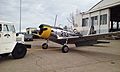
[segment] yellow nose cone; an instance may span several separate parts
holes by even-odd
[[[44,31],[43,32],[41,35],[42,38],[47,39],[50,37],[51,32],[51,28],[49,27],[43,27],[48,29]]]

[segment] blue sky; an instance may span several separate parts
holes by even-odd
[[[58,15],[57,24],[62,24],[62,26],[66,25],[70,22],[67,21],[68,16],[69,18],[70,13],[74,12],[74,14],[76,10],[80,11],[81,12],[86,11],[92,7],[93,6],[101,0],[22,0],[22,29],[25,29],[27,27],[37,27],[41,24],[44,23],[52,25],[54,25],[54,21],[56,13]],[[19,6],[20,2],[19,0],[0,0],[0,20],[11,21],[9,22],[14,22],[17,30],[19,29],[19,15],[20,9],[19,11],[20,4]]]

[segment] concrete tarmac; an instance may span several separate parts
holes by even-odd
[[[6,58],[0,58],[0,72],[120,72],[120,40],[110,40],[110,43],[106,44],[99,44],[92,46],[85,46],[76,48],[74,45],[69,45],[70,49],[71,50],[67,53],[63,53],[61,52],[61,48],[62,46],[58,44],[54,43],[50,41],[49,44],[49,48],[45,50],[43,50],[40,45],[46,41],[44,40],[40,39],[42,40],[35,40],[32,42],[26,42],[33,45],[31,49],[28,49],[28,51],[25,57],[21,59],[12,59],[11,56],[10,56]]]

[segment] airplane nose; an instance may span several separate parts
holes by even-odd
[[[39,34],[41,35],[43,32],[44,31],[48,29],[46,28],[40,28],[40,30]]]

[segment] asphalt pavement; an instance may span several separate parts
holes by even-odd
[[[49,48],[44,50],[41,47],[42,43],[46,42],[46,41],[41,39],[39,40],[35,40],[32,42],[27,42],[27,43],[32,45],[32,48],[30,49],[28,49],[28,51],[25,57],[21,59],[12,59],[11,56],[10,56],[6,58],[0,58],[0,72],[120,72],[120,40],[108,40],[111,42],[107,44],[99,44],[92,46],[85,46],[76,48],[74,45],[69,45],[70,49],[71,50],[67,53],[63,53],[61,52],[61,48],[62,46],[58,44],[54,43],[50,41],[49,44]]]

